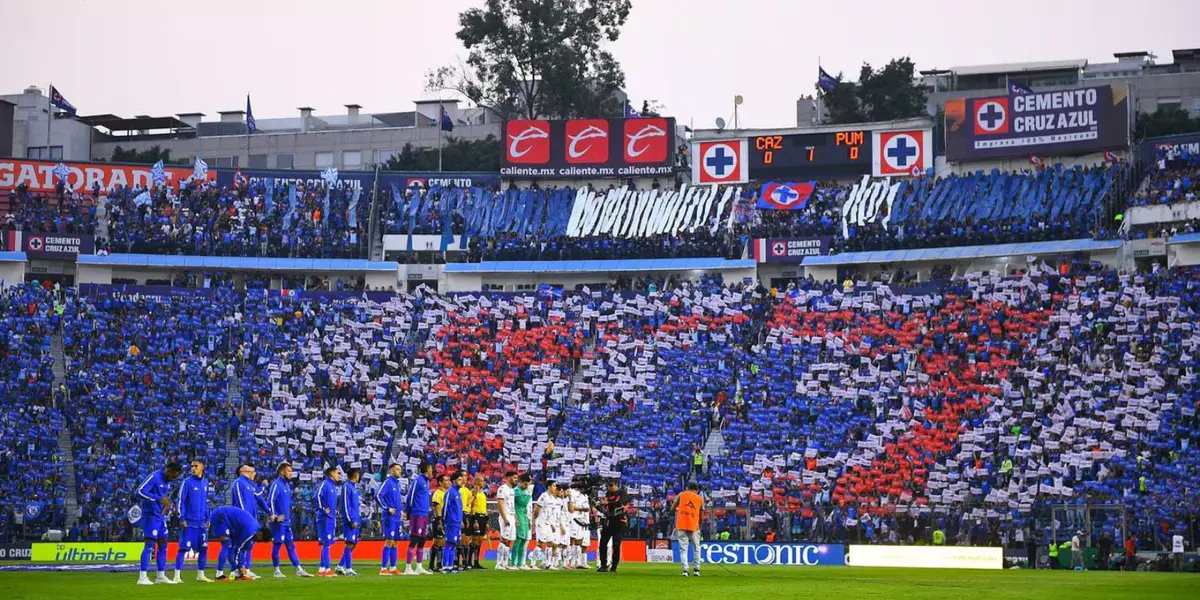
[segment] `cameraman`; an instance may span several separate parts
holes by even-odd
[[[607,487],[607,492],[601,503],[601,508],[602,525],[598,551],[600,566],[597,572],[617,572],[620,561],[621,548],[624,530],[628,522],[626,507],[630,501],[627,492],[621,488],[617,479],[609,479]],[[608,544],[612,542],[612,560],[611,569],[608,565]]]

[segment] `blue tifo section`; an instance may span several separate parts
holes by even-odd
[[[502,261],[475,263],[455,263],[445,265],[444,272],[457,274],[484,273],[548,273],[655,271],[680,270],[710,270],[755,268],[755,260],[731,260],[720,258],[680,258],[675,259],[582,260],[578,261]]]
[[[834,255],[805,257],[802,264],[806,266],[821,265],[836,265],[914,261],[929,261],[1016,256],[1022,258],[1027,255],[1068,253],[1086,251],[1114,250],[1121,246],[1121,240],[1104,240],[1078,239],[1071,240],[1005,244],[903,250],[851,252]],[[1181,236],[1177,236],[1171,240],[1175,242]]]
[[[79,255],[78,264],[109,266],[159,267],[229,270],[240,269],[250,269],[280,271],[396,271],[399,263],[392,261],[370,261],[363,259],[313,259],[238,257],[216,256],[188,256],[133,254],[114,254],[112,255]]]

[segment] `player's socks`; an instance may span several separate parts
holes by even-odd
[[[319,571],[324,572],[330,570],[330,546],[326,543],[322,543],[321,546],[319,567]]]
[[[294,568],[300,569],[301,567],[297,552],[295,547],[294,542],[289,541],[286,545],[289,558]]]
[[[149,571],[152,556],[156,545],[154,541],[147,540],[145,541],[143,550],[140,559],[140,570],[143,574]]]
[[[280,551],[282,547],[282,543],[272,543],[272,550],[271,554],[272,564],[278,574],[279,573],[280,561]]]
[[[136,585],[153,585],[153,582],[149,579],[147,571],[143,570],[139,572],[139,577]]]
[[[221,576],[224,572],[229,552],[228,545],[223,543],[218,554],[217,571],[217,577]]]
[[[158,547],[156,555],[156,562],[157,570],[161,573],[165,573],[167,561],[167,546],[165,542],[158,543]]]

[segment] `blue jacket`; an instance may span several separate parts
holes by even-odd
[[[459,486],[452,485],[445,493],[443,504],[443,521],[447,527],[454,525],[462,526],[463,518],[463,507],[461,494]]]
[[[234,506],[222,506],[213,510],[211,516],[212,537],[217,538],[229,538],[233,541],[235,546],[240,545],[253,537],[259,526],[258,521],[252,513]]]
[[[348,523],[361,524],[361,499],[359,491],[354,483],[348,481],[342,484],[340,498],[338,514],[343,524]]]
[[[376,500],[380,504],[382,511],[382,516],[386,517],[393,516],[398,516],[402,513],[401,495],[399,483],[398,479],[389,476],[384,479],[383,484],[377,489]],[[387,509],[395,509],[395,515],[390,515]]]
[[[332,521],[336,516],[338,500],[338,485],[332,480],[326,477],[321,482],[314,497],[314,511],[318,520],[328,520]]]
[[[180,520],[185,521],[187,526],[196,527],[203,527],[208,518],[208,482],[202,477],[189,476],[181,482],[176,503],[177,507],[180,512]]]
[[[266,502],[264,490],[250,478],[240,475],[233,484],[230,505],[240,508],[255,516],[259,510],[270,514],[270,509]]]
[[[284,517],[280,523],[284,525],[290,525],[291,509],[291,487],[289,482],[280,475],[269,485],[267,502],[268,506],[268,512],[273,516],[278,515]]]
[[[163,517],[162,506],[160,502],[162,498],[169,497],[171,484],[166,479],[162,471],[158,470],[142,480],[135,493],[140,503],[143,517]]]
[[[429,489],[429,481],[423,474],[419,474],[410,482],[408,493],[405,504],[410,518],[413,516],[427,516],[430,510],[430,501],[431,497]]]

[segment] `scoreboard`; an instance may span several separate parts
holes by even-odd
[[[754,179],[815,179],[825,176],[854,176],[872,173],[873,140],[872,131],[856,130],[834,132],[757,136],[749,138],[749,178]]]

